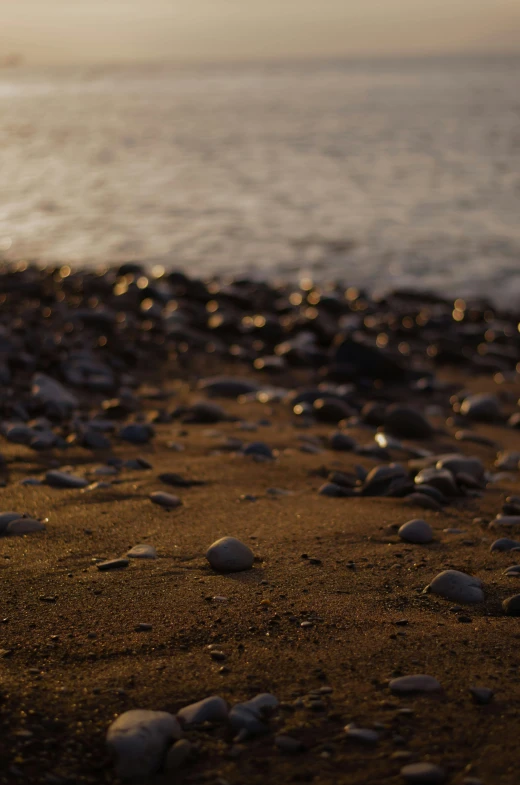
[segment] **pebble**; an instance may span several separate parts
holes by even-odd
[[[278,701],[274,695],[267,693],[263,693],[246,702],[237,704],[233,706],[229,714],[229,720],[233,730],[237,732],[244,731],[249,735],[259,735],[267,732],[268,726],[266,721],[268,717],[278,706]]]
[[[274,741],[275,746],[282,752],[286,754],[297,754],[303,752],[305,749],[305,745],[299,740],[287,735],[276,735]]]
[[[130,562],[129,563],[128,559],[121,558],[101,562],[96,565],[98,570],[103,571],[115,570],[125,568],[129,566]]]
[[[347,497],[351,497],[358,494],[351,488],[346,487],[332,482],[327,482],[320,486],[318,490],[318,494],[330,497],[343,498]]]
[[[405,498],[406,503],[412,506],[420,507],[423,509],[438,511],[442,510],[441,504],[429,495],[421,492],[415,492],[407,495]]]
[[[329,443],[330,449],[337,451],[350,451],[354,450],[357,445],[356,441],[351,437],[344,433],[340,431],[336,431],[330,436]]]
[[[520,548],[520,543],[512,539],[506,538],[501,538],[494,541],[491,546],[490,549],[491,552],[506,552],[511,550],[515,548]]]
[[[163,473],[158,475],[158,479],[162,482],[171,486],[176,487],[184,487],[188,488],[194,486],[206,485],[204,481],[187,479],[178,474],[174,473]]]
[[[520,565],[510,565],[512,566],[508,567],[504,573],[505,575],[512,576],[517,577],[515,576],[520,576]]]
[[[239,540],[233,537],[223,537],[212,544],[206,553],[206,558],[213,569],[220,572],[236,572],[250,569],[253,565],[254,559],[254,555],[250,548]]]
[[[501,408],[499,400],[496,396],[483,393],[481,394],[469,395],[465,397],[460,406],[460,414],[465,417],[478,421],[487,422],[494,421],[501,417]]]
[[[10,521],[7,525],[3,533],[8,536],[22,536],[27,534],[31,534],[37,532],[45,531],[45,524],[35,519],[29,518],[18,518],[20,519]]]
[[[269,460],[274,460],[274,455],[270,447],[266,444],[262,442],[253,442],[242,448],[242,454],[246,456],[251,456],[258,459]]]
[[[182,726],[201,724],[205,722],[218,723],[227,721],[229,711],[228,706],[225,700],[218,696],[212,696],[184,707],[178,711],[176,716]]]
[[[147,544],[139,544],[132,547],[125,555],[130,558],[149,559],[157,559],[158,557],[157,551],[155,547],[151,545]]]
[[[479,579],[456,570],[447,570],[438,574],[431,582],[425,590],[449,600],[464,604],[470,604],[482,602],[484,599],[484,593],[482,589],[482,583]]]
[[[169,749],[167,753],[164,768],[167,773],[173,773],[183,766],[190,757],[194,748],[191,742],[186,739],[178,739]]]
[[[433,434],[433,428],[425,417],[418,411],[410,407],[396,404],[389,407],[386,411],[384,421],[385,429],[392,435],[400,438],[421,439],[429,439]]]
[[[375,730],[359,728],[351,724],[345,727],[346,737],[352,740],[367,744],[376,744],[379,740],[379,734]]]
[[[16,521],[24,516],[22,514],[17,512],[13,512],[9,511],[10,512],[5,512],[0,514],[0,536],[4,533],[7,527],[12,521]]]
[[[520,527],[520,515],[507,515],[499,514],[490,524],[490,528],[511,527]]]
[[[494,696],[494,692],[492,689],[479,687],[473,687],[469,689],[473,698],[476,703],[482,705],[486,705],[490,703]]]
[[[197,387],[208,395],[214,397],[232,398],[235,399],[242,395],[246,395],[252,393],[256,393],[259,389],[259,384],[241,378],[223,377],[222,376],[200,380]]]
[[[398,677],[390,681],[389,687],[392,692],[397,694],[426,693],[437,692],[442,689],[440,682],[432,676],[420,674]]]
[[[119,438],[130,443],[139,445],[148,443],[154,437],[154,429],[149,423],[131,423],[130,424],[123,426],[118,433]]]
[[[506,615],[511,616],[520,616],[520,594],[518,594],[508,598],[503,601],[502,606],[504,611]]]
[[[431,542],[435,536],[430,525],[425,521],[421,519],[414,519],[402,525],[398,531],[398,536],[405,541],[416,544],[426,544]]]
[[[445,772],[440,766],[425,762],[423,763],[415,763],[407,765],[402,768],[400,773],[405,780],[413,785],[440,785],[445,782],[446,776]]]
[[[151,493],[149,497],[152,502],[168,509],[173,509],[182,505],[180,498],[174,495],[159,491]]]
[[[135,709],[126,712],[119,716],[108,728],[106,741],[109,752],[115,757],[117,776],[125,780],[134,778],[151,776],[159,770],[163,762],[168,747],[173,740],[178,740],[182,735],[182,730],[176,718],[167,712]]]
[[[79,403],[77,397],[66,389],[63,385],[46,374],[40,373],[35,373],[32,380],[31,392],[34,399],[39,403],[43,405],[49,415],[57,414],[61,417],[65,417],[78,407]]]
[[[437,488],[445,497],[453,497],[458,495],[459,491],[452,473],[448,469],[427,468],[420,471],[415,478],[415,484],[420,491],[420,484],[425,484]]]
[[[52,487],[56,488],[77,489],[85,488],[90,483],[86,479],[64,471],[54,470],[46,472],[46,483]]]

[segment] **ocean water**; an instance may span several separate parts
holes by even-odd
[[[520,294],[520,58],[499,58],[183,67],[166,66],[46,70],[10,69],[0,70],[0,257],[77,264],[105,264],[129,259],[183,269],[195,275],[228,272],[290,277],[306,273],[320,280],[334,278],[379,290],[394,285],[411,285],[462,295],[483,293],[512,303]]]

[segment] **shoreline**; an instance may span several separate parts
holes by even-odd
[[[444,782],[516,785],[518,778],[519,621],[504,611],[503,602],[520,591],[517,578],[503,574],[520,560],[516,551],[490,551],[500,537],[520,538],[520,524],[497,524],[497,515],[519,516],[520,473],[512,455],[520,450],[519,315],[433,296],[392,294],[377,303],[361,293],[243,281],[209,285],[176,272],[155,281],[137,267],[125,265],[104,275],[72,270],[65,276],[32,268],[0,276],[2,344],[2,512],[14,510],[44,524],[45,531],[0,538],[0,561],[4,588],[0,618],[0,783],[118,783],[104,737],[115,716],[135,708],[177,713],[183,706],[217,694],[231,706],[266,691],[280,701],[265,734],[237,741],[227,721],[185,730],[191,756],[178,771],[146,776],[141,782],[231,783],[402,783],[402,767],[421,761],[443,768]],[[229,574],[213,571],[204,556],[210,544],[224,535],[240,538],[256,556],[252,569]],[[442,570],[460,570],[483,581],[484,600],[473,605],[423,592]],[[426,673],[441,682],[440,693],[398,696],[388,687],[391,678]],[[463,455],[464,465],[431,478],[430,492],[420,492],[420,462],[454,453]],[[432,526],[433,542],[420,545],[401,540],[398,527],[419,517]],[[158,559],[131,559],[123,569],[99,570],[98,563],[122,557],[139,543],[156,547]],[[82,488],[57,487],[47,473],[60,470],[84,481]],[[377,732],[377,742],[364,743],[344,730],[350,724]],[[371,485],[369,473],[392,464],[404,469]],[[176,495],[182,504],[166,509],[149,497],[158,492]],[[292,755],[275,745],[278,736],[289,736],[302,744]],[[495,694],[488,704],[478,704],[469,689],[489,688]]]

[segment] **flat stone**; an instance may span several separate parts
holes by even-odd
[[[426,589],[432,593],[455,602],[465,604],[472,604],[484,601],[484,593],[482,589],[482,581],[479,579],[456,570],[448,570],[442,572],[435,577]]]
[[[494,541],[491,546],[490,549],[491,552],[506,552],[511,550],[514,548],[520,548],[520,542],[507,538],[501,538]]]
[[[160,769],[167,750],[172,741],[180,739],[182,731],[177,719],[169,713],[158,711],[141,710],[137,709],[128,711],[119,716],[108,728],[106,741],[109,752],[115,757],[117,776],[123,779],[129,779],[152,776]]]
[[[128,551],[126,555],[128,558],[149,559],[157,559],[158,557],[157,551],[155,547],[151,545],[147,544],[139,544],[134,546]]]
[[[227,702],[219,696],[212,696],[182,708],[177,713],[177,718],[183,726],[199,724],[206,722],[218,723],[227,721],[229,712]]]
[[[431,542],[435,536],[430,525],[425,521],[421,519],[414,519],[402,525],[398,531],[398,536],[404,541],[416,544],[426,544]]]
[[[124,568],[128,567],[130,562],[126,559],[122,558],[115,559],[106,561],[96,564],[98,570],[103,571],[115,570]]]
[[[464,474],[468,474],[476,479],[480,479],[484,476],[485,468],[481,460],[475,457],[469,457],[457,454],[442,456],[437,462],[435,466],[436,470],[449,470],[453,475]]]
[[[177,507],[182,505],[180,498],[174,495],[159,491],[150,494],[150,500],[154,503],[169,509],[173,509]]]
[[[353,725],[347,725],[345,728],[347,738],[359,742],[366,744],[376,744],[379,740],[379,734],[375,730],[360,728]]]
[[[490,524],[490,528],[511,527],[515,528],[520,526],[520,515],[507,515],[499,514]]]
[[[421,674],[405,676],[396,678],[390,681],[389,686],[390,690],[396,694],[426,693],[439,692],[442,688],[440,682],[432,676]]]
[[[64,471],[55,470],[51,470],[46,473],[46,483],[50,486],[55,488],[70,489],[79,489],[84,488],[90,483],[86,479]]]
[[[46,527],[44,523],[35,519],[29,518],[19,518],[8,523],[4,533],[9,536],[21,536],[38,532],[44,531]]]
[[[234,537],[223,537],[212,544],[206,553],[206,558],[214,570],[222,572],[234,572],[246,570],[252,567],[254,560],[254,555],[249,547]]]
[[[506,615],[511,616],[520,616],[520,594],[518,594],[503,600],[502,606]]]
[[[430,763],[415,763],[404,766],[401,770],[401,776],[409,783],[413,785],[440,785],[445,782],[446,776],[445,771],[440,767]]]

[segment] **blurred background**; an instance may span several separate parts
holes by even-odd
[[[129,260],[186,269],[193,275],[226,272],[288,277],[310,274],[319,281],[339,278],[349,285],[368,285],[372,290],[409,284],[462,295],[484,293],[512,302],[520,293],[520,4],[514,0],[264,0],[261,4],[235,0],[0,0],[0,258],[98,265]]]

